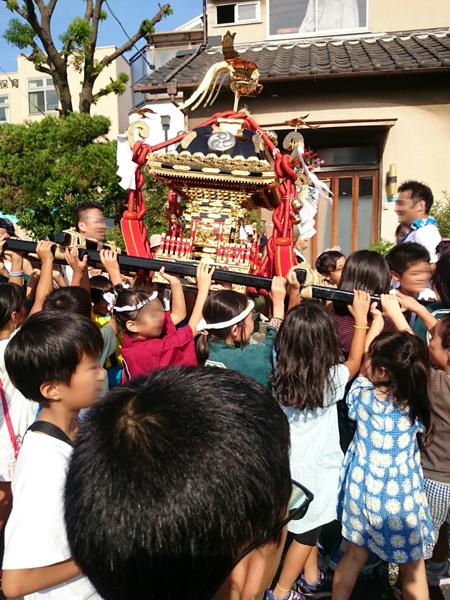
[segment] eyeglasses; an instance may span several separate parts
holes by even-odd
[[[275,537],[277,533],[281,531],[291,520],[299,520],[304,517],[314,497],[310,491],[299,483],[291,479],[291,495],[288,503],[287,516],[275,526],[267,536],[267,540]],[[244,557],[255,549],[261,546],[264,543],[259,540],[253,542],[240,553],[233,567],[239,563]]]

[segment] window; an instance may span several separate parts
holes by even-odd
[[[336,33],[346,31],[353,31],[367,28],[367,6],[368,0],[269,0],[269,31],[271,36],[284,35],[304,35],[331,32]]]
[[[29,114],[38,114],[56,110],[59,106],[59,102],[52,78],[43,78],[41,79],[32,79],[28,81]]]
[[[329,198],[319,198],[318,212],[315,218],[316,222],[317,235],[312,239],[311,250],[311,259],[313,260],[327,248],[339,244],[343,253],[347,255],[355,250],[367,248],[379,238],[379,191],[378,187],[379,173],[377,169],[370,169],[366,170],[318,173],[321,180],[325,182],[334,195]]]
[[[217,11],[217,25],[225,24],[242,23],[255,21],[260,19],[259,10],[259,2],[246,2],[244,3],[240,3],[219,5],[216,7]]]
[[[0,123],[9,121],[9,97],[6,95],[2,95],[4,96],[0,96]]]

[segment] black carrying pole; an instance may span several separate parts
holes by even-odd
[[[354,295],[354,293],[349,291],[342,290],[335,288],[331,288],[323,286],[312,285],[311,288],[313,298],[332,301],[341,302],[347,304],[352,304]],[[371,301],[380,304],[380,297],[375,295],[370,295]]]
[[[118,254],[117,258],[121,269],[126,272],[135,271],[142,269],[149,271],[158,271],[164,266],[166,273],[184,276],[191,276],[195,277],[196,273],[197,265],[192,263],[136,257],[122,254]],[[215,281],[234,284],[252,288],[270,290],[271,286],[271,278],[264,277],[216,268],[213,277]],[[24,253],[35,253],[37,244],[36,242],[13,239],[7,239],[5,246],[12,250]],[[101,263],[99,251],[95,250],[80,248],[79,253],[80,259],[87,255],[89,264],[94,265]],[[56,264],[66,264],[65,260],[61,258],[55,258]],[[303,269],[299,269],[300,272],[298,276],[304,279],[306,273]]]
[[[197,265],[192,263],[136,257],[122,254],[118,254],[118,261],[122,271],[136,271],[142,269],[150,271],[159,271],[163,266],[169,274],[195,277]],[[230,283],[258,289],[271,290],[271,278],[220,269],[215,269],[214,274],[214,280],[219,282]],[[353,301],[353,292],[323,286],[311,285],[312,297],[316,299],[336,301],[350,305]],[[6,239],[5,247],[15,251],[27,254],[36,252],[37,242],[14,239]],[[95,250],[80,248],[78,257],[82,258],[87,255],[89,264],[94,265],[101,263],[99,251]],[[304,283],[306,276],[306,270],[300,268],[295,271],[300,284]],[[380,303],[380,296],[371,295],[372,302]],[[57,264],[67,264],[63,258],[54,258]]]

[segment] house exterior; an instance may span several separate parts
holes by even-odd
[[[52,78],[36,70],[33,64],[24,57],[20,55],[17,60],[17,71],[0,74],[0,122],[22,123],[26,121],[38,120],[47,115],[57,114],[58,100]],[[131,83],[124,94],[120,96],[110,94],[101,98],[97,104],[92,106],[91,115],[106,115],[111,121],[109,139],[115,139],[118,133],[128,127],[128,114],[133,105],[132,98]],[[119,57],[100,74],[94,87],[94,93],[110,82],[110,78],[116,79],[119,73],[125,73],[131,75],[130,65],[126,59]],[[72,94],[73,106],[77,111],[79,94],[81,90],[80,75],[76,70],[69,69],[69,83]],[[106,46],[97,48],[96,57],[101,58],[111,53],[116,48],[112,46]]]
[[[339,242],[345,253],[369,246],[380,238],[393,241],[397,220],[386,183],[388,174],[396,175],[398,183],[408,179],[418,179],[430,185],[439,200],[450,187],[450,4],[447,0],[395,0],[233,0],[207,0],[207,43],[175,56],[169,62],[134,85],[134,90],[146,94],[146,99],[166,97],[178,101],[191,95],[211,65],[222,60],[220,39],[227,30],[236,33],[235,47],[242,56],[258,65],[264,90],[259,96],[241,99],[240,108],[246,107],[261,126],[276,131],[280,148],[286,134],[293,129],[285,122],[295,117],[305,117],[310,127],[301,128],[306,145],[317,151],[322,161],[318,174],[329,185],[334,199],[321,201],[317,218],[317,233],[312,242],[312,257],[325,248]],[[233,95],[225,85],[213,106],[201,107],[189,113],[189,125],[195,125],[217,112],[233,108]]]

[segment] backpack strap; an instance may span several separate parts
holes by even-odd
[[[28,429],[27,431],[31,431],[44,433],[48,435],[66,443],[71,446],[73,446],[73,442],[60,428],[49,422],[45,421],[38,420],[33,423]]]
[[[13,427],[5,394],[3,386],[0,379],[0,393],[3,411],[5,420],[10,438],[14,453],[16,460],[18,455],[19,449],[19,445]]]

